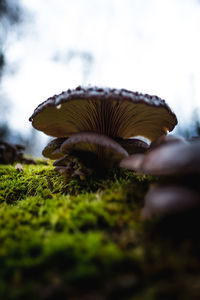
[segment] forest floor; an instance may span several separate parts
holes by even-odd
[[[23,171],[16,170],[15,165],[0,165],[0,299],[30,299],[108,300],[113,299],[118,300],[187,300],[200,299],[200,215],[199,211],[166,217],[154,218],[145,222],[141,217],[141,210],[144,204],[144,197],[150,185],[156,182],[157,178],[149,176],[143,176],[121,170],[112,170],[102,178],[94,178],[84,181],[73,179],[67,183],[61,175],[54,172],[52,163],[39,159],[37,165],[23,165]]]

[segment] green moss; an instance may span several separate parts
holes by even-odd
[[[189,268],[197,273],[196,280],[200,277],[198,255],[193,253],[191,262],[192,243],[186,239],[174,245],[171,238],[163,238],[164,229],[166,225],[157,220],[143,223],[140,218],[140,211],[143,204],[145,194],[150,184],[156,180],[155,178],[135,175],[135,173],[113,170],[102,178],[92,178],[87,181],[73,180],[69,182],[64,182],[63,177],[54,172],[51,163],[47,165],[23,166],[23,173],[19,173],[14,166],[0,166],[0,291],[1,299],[71,299],[82,297],[94,299],[97,294],[104,299],[135,299],[139,300],[164,299],[193,299],[187,298],[190,288],[186,280],[192,280]],[[193,288],[193,297],[198,292],[198,288]],[[179,294],[183,298],[174,298]]]

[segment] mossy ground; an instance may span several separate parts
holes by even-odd
[[[0,166],[0,299],[95,299],[146,300],[163,299],[199,299],[200,287],[200,263],[199,256],[200,244],[198,236],[199,220],[195,213],[163,219],[155,219],[147,222],[141,221],[140,214],[146,192],[150,184],[154,182],[155,178],[135,175],[134,173],[114,170],[102,178],[92,178],[87,181],[72,180],[66,184],[62,176],[54,172],[50,161],[47,166],[41,162],[37,165],[23,166],[23,173],[18,172],[14,166]]]

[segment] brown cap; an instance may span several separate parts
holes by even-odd
[[[168,131],[172,131],[177,123],[177,119],[175,115],[171,110],[164,100],[156,96],[152,96],[122,89],[118,89],[91,87],[77,87],[76,89],[67,91],[48,99],[37,107],[30,119],[33,125],[36,129],[40,130],[49,135],[57,137],[68,137],[77,132],[88,131],[101,133],[111,137],[116,137],[125,138],[140,136],[144,137],[152,141],[164,134]]]
[[[112,139],[102,134],[95,133],[91,132],[83,132],[74,134],[65,141],[61,146],[61,152],[64,153],[76,154],[78,157],[80,153],[91,153],[96,156],[97,160],[101,162],[103,167],[111,167],[117,165],[121,159],[128,156],[127,151],[123,148],[116,142]]]
[[[161,136],[150,144],[149,151],[151,151],[156,148],[163,145],[171,144],[175,143],[174,144],[180,143],[184,144],[188,144],[188,142],[183,137],[170,134],[171,135],[163,135]]]
[[[54,139],[48,143],[46,147],[44,148],[42,152],[43,156],[44,156],[51,159],[57,159],[63,156],[63,155],[60,151],[60,147],[62,144],[66,139],[67,138],[56,138],[58,139]]]
[[[173,143],[159,146],[145,155],[139,154],[132,155],[126,158],[121,161],[120,166],[121,167],[129,169],[134,170],[140,173],[159,175],[172,175],[179,174],[196,173],[194,172],[200,173],[200,142],[194,142],[189,144],[183,143]]]
[[[145,142],[139,139],[135,138],[124,139],[120,138],[114,138],[115,141],[119,144],[130,154],[139,153],[143,153],[149,149],[149,145]]]

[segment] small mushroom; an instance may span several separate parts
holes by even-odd
[[[93,172],[94,171],[80,161],[81,160],[76,157],[74,157],[71,155],[65,155],[65,156],[56,160],[53,164],[55,167],[55,171],[59,172],[61,174],[65,175],[66,178],[77,177],[82,180],[87,179],[85,178]]]
[[[167,136],[166,138],[166,142],[156,147],[151,150],[145,155],[141,154],[136,154],[128,157],[122,160],[120,164],[121,167],[137,171],[135,172],[141,173],[157,175],[169,175],[182,174],[192,172],[200,172],[200,143],[195,142],[191,143],[187,143],[178,139],[172,142],[168,142]]]
[[[143,153],[148,150],[149,146],[150,145],[142,140],[135,138],[124,139],[120,138],[114,138],[114,140],[122,146],[130,155],[134,153]]]
[[[99,170],[105,169],[117,166],[122,158],[128,156],[127,151],[123,148],[116,142],[110,138],[104,135],[90,132],[83,132],[74,134],[63,142],[60,147],[59,151],[63,156],[57,159],[52,165],[56,166],[55,170],[60,172],[60,173],[78,177],[82,179],[84,173],[86,178],[86,176],[92,174],[92,169]]]
[[[105,168],[110,168],[119,164],[120,160],[128,155],[127,151],[123,148],[116,142],[110,138],[105,135],[91,132],[83,132],[74,134],[63,143],[60,150],[64,153],[69,153],[78,155],[79,157],[83,156],[89,152],[93,154],[93,162],[95,157],[96,162],[103,166]],[[89,156],[88,159],[91,160],[91,156]]]
[[[42,152],[43,156],[44,156],[51,159],[57,159],[63,157],[63,155],[60,151],[60,147],[62,144],[66,139],[67,138],[58,138],[56,139],[55,139],[49,142],[45,148],[44,148]]]
[[[1,141],[0,144],[0,164],[12,164],[16,162],[18,162],[28,164],[36,164],[35,160],[28,158],[25,157],[23,151],[24,153],[25,148],[23,145],[15,144],[13,144],[6,142]]]
[[[135,154],[123,159],[120,164],[120,166],[128,169],[132,169],[139,173],[151,174],[160,176],[157,185],[150,189],[145,198],[145,205],[142,213],[142,217],[146,219],[154,215],[166,215],[178,213],[200,207],[200,189],[199,185],[200,175],[200,141],[187,142],[182,139],[174,137],[170,139],[166,137],[160,141],[154,143],[153,147],[150,147],[146,154]]]

